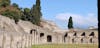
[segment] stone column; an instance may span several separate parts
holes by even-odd
[[[5,45],[6,41],[5,43],[6,39],[6,36],[3,34],[2,46],[2,48],[5,48]]]
[[[38,44],[38,32],[36,30],[36,44]]]
[[[31,35],[29,35],[29,46],[28,44],[29,48],[31,48]]]
[[[25,48],[27,48],[27,35],[25,35],[25,46],[24,44]]]
[[[10,39],[11,37],[10,42],[10,48],[14,48],[12,46],[13,40],[13,36],[11,34]]]
[[[32,47],[32,35],[30,35],[30,48]]]
[[[36,40],[36,30],[34,28],[33,33],[34,33],[33,35],[34,39],[33,37],[33,42],[34,48],[35,48]]]
[[[19,41],[17,41],[16,47],[19,48]]]
[[[95,43],[98,44],[98,37],[95,36],[92,38],[93,44]]]
[[[68,36],[68,41],[69,45],[71,42],[71,38],[72,37]]]

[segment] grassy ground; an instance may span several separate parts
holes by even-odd
[[[46,45],[33,45],[32,48],[98,48],[98,45],[96,44],[50,44]]]

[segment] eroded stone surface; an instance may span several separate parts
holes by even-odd
[[[54,22],[45,20],[42,20],[41,25],[42,27],[37,26],[32,24],[31,22],[25,21],[20,20],[18,23],[19,24],[15,24],[14,20],[12,19],[7,18],[9,17],[5,17],[0,15],[0,47],[3,48],[18,48],[22,47],[23,48],[32,46],[30,45],[39,44],[46,44],[53,43],[64,44],[62,43],[67,44],[75,43],[80,44],[88,44],[86,43],[90,44],[94,44],[92,43],[98,44],[98,29],[88,29],[84,30],[78,29],[64,30],[59,28],[59,26],[58,28]]]

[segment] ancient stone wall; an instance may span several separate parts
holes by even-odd
[[[78,44],[98,44],[98,30],[96,29],[91,29],[81,30],[79,29],[74,31],[74,30],[71,31],[69,30],[70,31],[58,29],[57,28],[55,25],[54,28],[55,28],[54,30],[52,25],[51,29],[52,28],[52,30],[47,30],[49,29],[44,28],[34,25],[31,23],[27,21],[24,21],[20,20],[17,25],[16,23],[15,25],[14,20],[10,19],[7,17],[1,16],[0,14],[0,48],[23,48],[28,47],[28,48],[32,46],[32,45],[45,44],[75,44],[73,43]],[[51,26],[49,25],[48,25],[49,27]]]

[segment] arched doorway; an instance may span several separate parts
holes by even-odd
[[[30,34],[34,34],[32,33],[37,31],[35,29],[31,29],[30,32]]]
[[[52,37],[53,36],[49,35],[47,37],[47,42],[52,42]]]
[[[64,42],[66,42],[66,37],[68,36],[67,32],[64,36]]]
[[[95,35],[94,32],[91,32],[89,36],[94,36]]]
[[[44,33],[40,33],[40,37],[43,37],[44,35]]]
[[[81,35],[81,36],[85,36],[85,32],[84,31]]]
[[[76,31],[73,35],[73,36],[77,36],[77,35]]]

